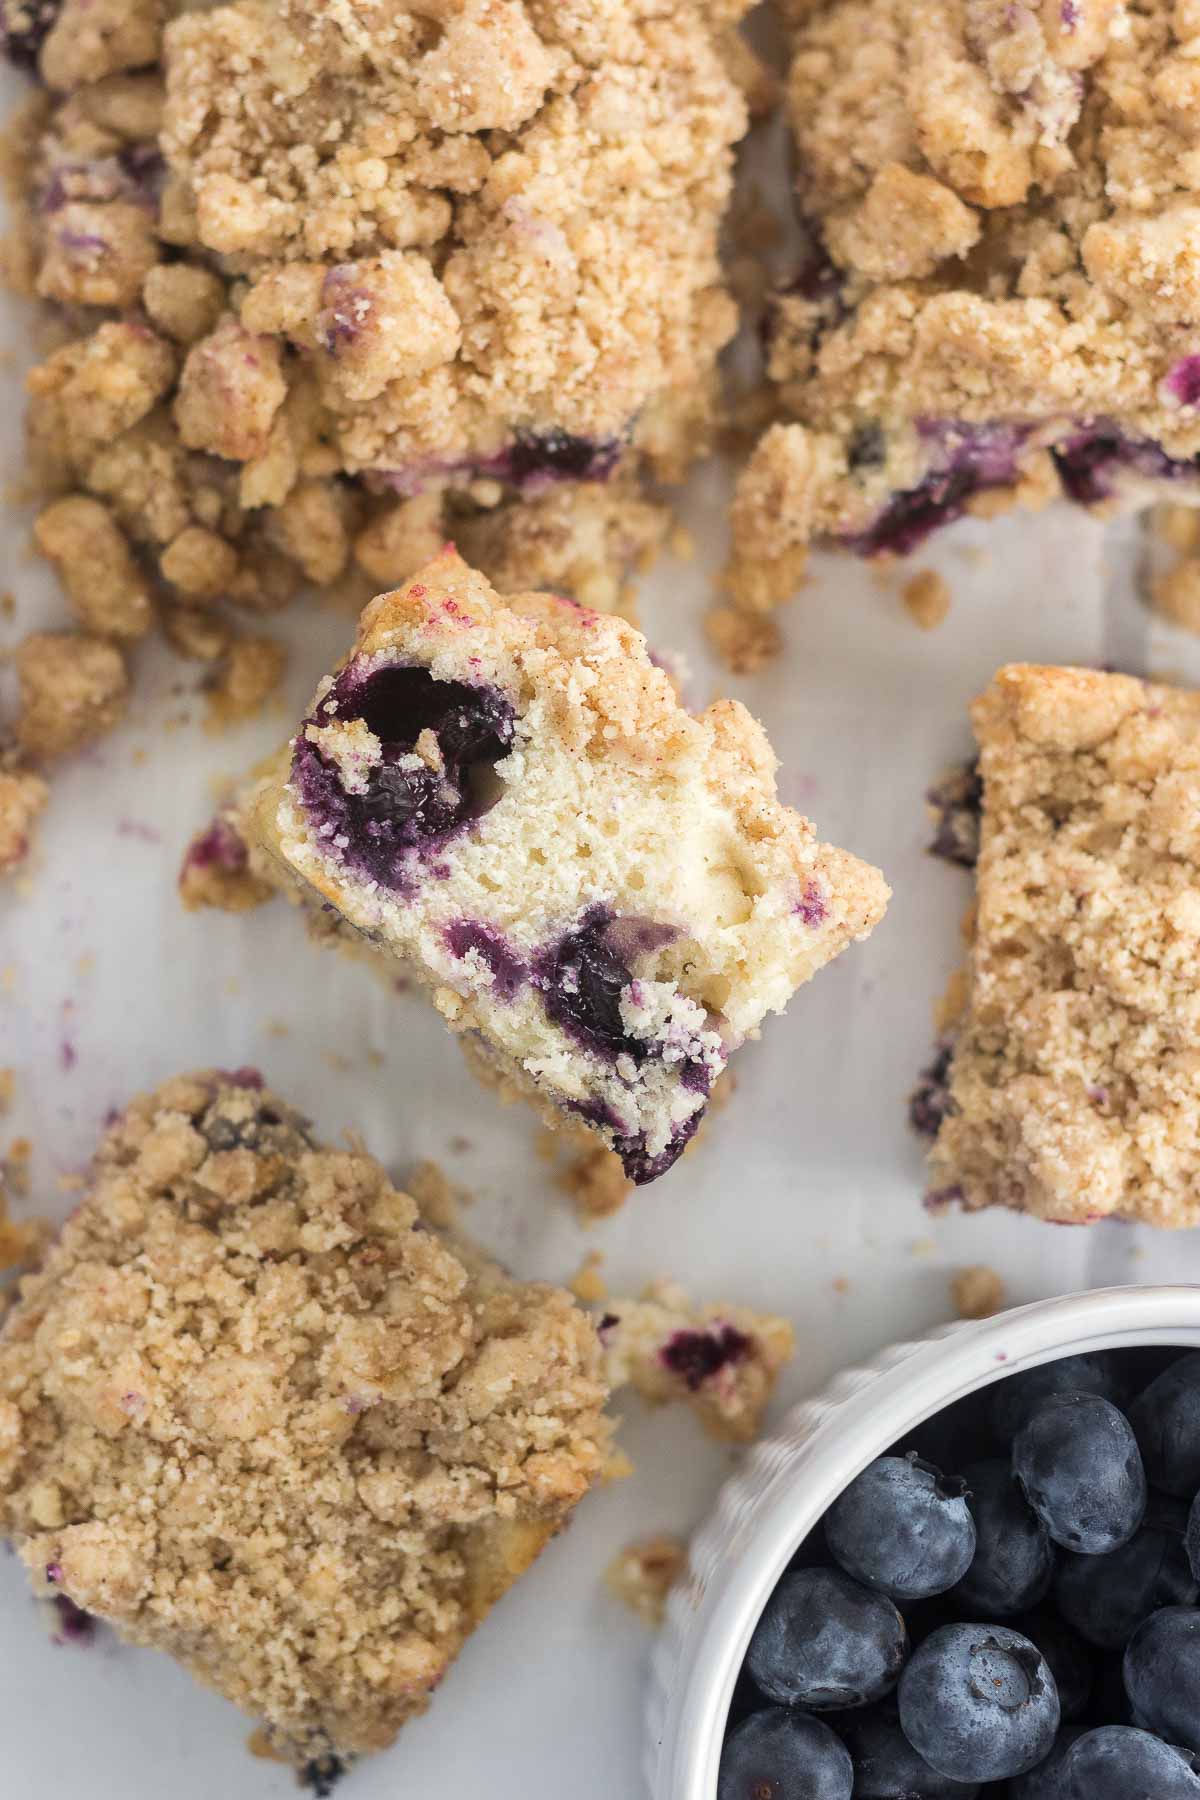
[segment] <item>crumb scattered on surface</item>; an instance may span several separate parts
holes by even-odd
[[[599,1271],[605,1259],[600,1251],[590,1251],[583,1259],[576,1273],[566,1284],[578,1300],[585,1304],[597,1303],[607,1298],[608,1291],[607,1284]]]
[[[19,685],[19,709],[14,730],[19,748],[32,760],[52,759],[74,751],[111,729],[123,716],[128,700],[128,676],[120,650],[105,639],[74,632],[41,632],[27,636],[18,647],[13,659]]]
[[[615,1597],[628,1607],[648,1626],[656,1628],[662,1624],[668,1594],[685,1572],[687,1564],[687,1546],[682,1540],[666,1534],[657,1534],[628,1544],[610,1563],[605,1572],[605,1582]]]
[[[287,662],[287,652],[281,642],[263,635],[247,635],[234,639],[208,690],[210,722],[218,728],[252,718],[281,683]]]
[[[0,876],[12,873],[27,863],[33,844],[34,827],[49,798],[48,786],[41,776],[12,758],[2,758],[0,762]]]
[[[1002,1279],[995,1270],[985,1265],[973,1265],[958,1271],[952,1279],[951,1290],[955,1310],[959,1318],[969,1320],[985,1319],[1003,1310],[1005,1303],[1005,1289]]]
[[[934,629],[946,619],[950,611],[951,595],[949,585],[937,571],[924,569],[909,577],[902,590],[902,600],[906,611],[919,628],[926,631]]]

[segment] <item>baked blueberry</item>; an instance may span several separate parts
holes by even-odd
[[[1071,1800],[1071,1795],[1066,1783],[1065,1764],[1071,1748],[1089,1727],[1078,1725],[1066,1725],[1060,1729],[1047,1756],[1032,1769],[1012,1780],[1005,1791],[1009,1800]]]
[[[1031,1509],[1006,1460],[990,1459],[968,1465],[963,1474],[968,1488],[968,1504],[975,1524],[976,1546],[972,1564],[954,1589],[953,1600],[960,1613],[970,1617],[1001,1618],[1036,1605],[1046,1592],[1053,1576],[1055,1553],[1045,1526]]]
[[[1167,1740],[1200,1752],[1200,1608],[1169,1605],[1152,1614],[1137,1627],[1126,1646],[1123,1663],[1124,1685],[1138,1722]]]
[[[1200,1765],[1192,1753],[1143,1730],[1121,1725],[1106,1725],[1082,1734],[1071,1746],[1063,1762],[1066,1800],[1200,1800]]]
[[[718,1800],[850,1800],[854,1789],[854,1773],[850,1755],[840,1739],[822,1722],[794,1709],[775,1707],[750,1715],[728,1735],[723,1748],[717,1787]]]
[[[514,711],[504,696],[491,689],[435,679],[427,669],[395,663],[364,671],[351,663],[302,726],[293,746],[292,781],[306,812],[346,862],[362,869],[383,885],[403,892],[413,884],[409,864],[413,852],[436,844],[486,809],[484,777],[512,748]],[[319,732],[333,721],[360,721],[379,743],[378,754],[367,744],[357,756],[343,750],[336,761],[323,750]]]
[[[783,1705],[800,1705],[819,1711],[858,1706],[881,1697],[895,1686],[905,1659],[907,1639],[903,1618],[885,1595],[868,1590],[838,1569],[813,1568],[793,1571],[782,1578],[763,1612],[748,1648],[747,1666],[762,1694]]]
[[[990,1418],[997,1437],[1007,1444],[1046,1399],[1067,1391],[1100,1396],[1122,1406],[1129,1392],[1119,1361],[1110,1352],[1096,1352],[1060,1358],[1011,1375],[996,1385],[992,1392]]]
[[[1088,1644],[1047,1605],[1011,1620],[1012,1627],[1031,1640],[1045,1657],[1054,1678],[1060,1705],[1060,1716],[1064,1723],[1074,1722],[1084,1713],[1091,1695],[1095,1676],[1095,1657]]]
[[[1164,1605],[1195,1605],[1199,1589],[1184,1552],[1183,1534],[1187,1516],[1182,1504],[1163,1497],[1152,1497],[1144,1523],[1129,1542],[1100,1559],[1067,1553],[1061,1556],[1053,1593],[1059,1612],[1084,1638],[1101,1649],[1121,1649],[1141,1620]]]
[[[1001,1780],[1027,1771],[1047,1755],[1059,1726],[1060,1708],[1053,1677],[1043,1656],[1030,1640],[1002,1625],[951,1624],[932,1635],[913,1654],[902,1674],[897,1695],[903,1734],[923,1758],[942,1773],[964,1782]]]
[[[882,1590],[898,1602],[925,1599],[951,1588],[969,1567],[975,1547],[975,1531],[961,1479],[943,1476],[935,1466],[911,1454],[876,1458],[842,1493],[825,1515],[826,1535],[831,1554],[844,1570],[868,1586]]]
[[[1148,1478],[1155,1487],[1190,1501],[1200,1489],[1200,1352],[1193,1352],[1179,1359],[1157,1376],[1129,1406],[1129,1417],[1138,1441]]]
[[[632,971],[608,937],[614,918],[609,910],[597,906],[549,952],[541,957],[536,978],[544,990],[546,1012],[584,1047],[611,1057],[626,1053],[639,1062],[646,1053],[647,1043],[628,1034],[621,1013],[621,997],[633,979]]]
[[[1075,1391],[1050,1395],[1021,1428],[1013,1444],[1013,1469],[1025,1495],[1055,1543],[1084,1555],[1102,1555],[1127,1542],[1138,1528],[1146,1508],[1146,1479],[1135,1436],[1126,1417],[1109,1401],[1097,1395]]]
[[[890,1698],[876,1706],[850,1713],[838,1719],[838,1726],[849,1749],[854,1769],[854,1800],[910,1800],[913,1795],[923,1800],[972,1800],[978,1793],[978,1783],[962,1783],[933,1769],[908,1742],[903,1733],[894,1701]]]

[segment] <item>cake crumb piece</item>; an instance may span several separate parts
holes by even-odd
[[[49,789],[42,778],[19,764],[11,767],[0,766],[0,875],[10,873],[26,861],[31,848],[34,823],[47,804]]]
[[[287,662],[287,651],[280,642],[264,635],[247,635],[234,640],[224,663],[209,689],[209,725],[216,728],[243,721],[254,716],[280,684]]]
[[[275,884],[260,877],[252,867],[249,849],[230,818],[219,812],[203,830],[192,839],[185,853],[178,880],[179,891],[184,906],[189,910],[208,908],[236,913],[254,909],[272,898],[278,890]]]
[[[605,1572],[605,1582],[614,1596],[628,1607],[647,1625],[655,1629],[662,1624],[668,1594],[684,1573],[687,1561],[687,1546],[679,1539],[667,1534],[657,1534],[629,1544],[611,1561]]]
[[[951,1288],[955,1309],[960,1319],[969,1320],[985,1319],[1003,1310],[1006,1298],[1004,1284],[996,1271],[985,1265],[973,1265],[958,1271],[952,1279]]]
[[[436,1229],[451,1232],[457,1227],[459,1208],[470,1201],[469,1194],[451,1183],[439,1165],[429,1158],[417,1164],[407,1175],[406,1189],[416,1201],[423,1214]]]
[[[114,727],[124,713],[128,697],[128,674],[120,651],[109,641],[80,632],[47,632],[29,634],[18,647],[14,659],[21,701],[15,731],[19,747],[31,758],[52,758],[76,750]]]
[[[944,578],[936,570],[924,569],[914,574],[906,583],[902,591],[902,600],[908,614],[921,630],[930,631],[943,623],[949,613],[951,601],[950,589]]]
[[[678,1284],[660,1280],[647,1286],[639,1300],[611,1300],[605,1304],[598,1326],[611,1387],[629,1384],[652,1405],[681,1400],[692,1406],[709,1434],[725,1441],[748,1442],[757,1437],[763,1413],[781,1371],[794,1355],[795,1339],[791,1325],[783,1318],[721,1303],[695,1308]]]
[[[50,1226],[41,1219],[14,1221],[9,1216],[5,1182],[0,1180],[0,1272],[29,1267],[37,1258],[50,1233]],[[17,1185],[11,1182],[12,1165],[11,1158],[5,1160],[4,1173],[10,1177],[8,1185]]]
[[[604,1259],[600,1251],[591,1251],[583,1259],[577,1272],[566,1284],[575,1297],[585,1304],[593,1304],[605,1300],[608,1295],[607,1285],[599,1271]]]
[[[585,1219],[609,1217],[621,1209],[632,1192],[634,1184],[625,1174],[619,1156],[611,1150],[593,1140],[584,1144],[558,1177],[559,1184],[573,1199],[580,1216]]]
[[[778,656],[782,648],[782,636],[776,623],[766,615],[740,611],[729,607],[720,607],[709,612],[705,621],[706,634],[714,651],[733,673],[744,675],[757,673]]]

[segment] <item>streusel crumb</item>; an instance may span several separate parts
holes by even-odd
[[[1200,18],[1187,0],[1087,0],[1016,8],[988,0],[786,0],[793,52],[787,95],[811,254],[776,300],[767,354],[777,413],[739,483],[728,585],[737,606],[758,611],[795,591],[810,540],[828,541],[865,555],[907,554],[938,526],[984,504],[1039,504],[1060,492],[1091,508],[1163,497],[1194,485],[1200,448],[1200,361],[1194,352],[1200,290],[1196,224],[1200,169],[1194,150],[1200,95],[1194,76]]]
[[[605,1465],[610,1431],[594,1324],[561,1289],[515,1282],[475,1250],[440,1236],[367,1154],[317,1145],[303,1120],[247,1071],[185,1075],[133,1103],[100,1145],[90,1190],[0,1332],[0,1531],[15,1541],[38,1592],[60,1594],[136,1643],[162,1648],[269,1727],[272,1742],[302,1767],[381,1749],[428,1700],[468,1634],[556,1531]]]
[[[73,632],[30,633],[19,645],[13,658],[19,685],[20,708],[15,727],[18,746],[32,759],[53,758],[75,750],[111,729],[122,718],[128,698],[128,674],[119,648],[104,639]]]
[[[0,758],[0,876],[11,873],[21,865],[29,855],[35,823],[47,803],[49,791],[45,782],[39,775],[15,762],[11,764]]]
[[[953,1303],[958,1317],[967,1320],[977,1320],[989,1317],[1003,1310],[1005,1303],[1005,1290],[1003,1281],[995,1270],[985,1265],[973,1265],[958,1271],[951,1283]]]
[[[210,718],[215,725],[233,724],[252,716],[279,686],[286,668],[287,654],[285,647],[276,640],[262,635],[247,634],[233,640],[209,689]]]
[[[918,572],[907,581],[902,591],[902,599],[906,611],[921,630],[933,630],[948,617],[951,601],[950,589],[944,578],[935,571],[926,569]]]
[[[608,1379],[613,1389],[627,1383],[652,1404],[681,1401],[691,1406],[711,1436],[746,1443],[758,1435],[762,1415],[780,1372],[794,1354],[795,1338],[791,1325],[782,1318],[722,1304],[694,1307],[679,1286],[662,1280],[649,1286],[638,1301],[607,1301],[599,1327]]]
[[[687,1566],[687,1547],[680,1539],[664,1534],[658,1534],[627,1545],[612,1561],[605,1572],[605,1581],[611,1592],[649,1626],[656,1628],[661,1625],[669,1592],[682,1576]]]
[[[973,709],[982,783],[982,830],[966,1009],[952,1043],[944,1111],[931,1156],[933,1194],[975,1208],[998,1203],[1056,1221],[1084,1223],[1111,1215],[1172,1227],[1197,1223],[1200,1156],[1194,1076],[1197,994],[1194,971],[1200,948],[1200,694],[1088,670],[1014,666],[1002,670]]]

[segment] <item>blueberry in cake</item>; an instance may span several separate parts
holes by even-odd
[[[367,1154],[326,1148],[252,1070],[178,1077],[130,1106],[101,1143],[90,1188],[38,1273],[27,1278],[0,1335],[0,1535],[14,1540],[39,1592],[62,1595],[133,1642],[163,1649],[266,1725],[278,1750],[313,1776],[384,1746],[428,1701],[466,1637],[560,1527],[607,1462],[610,1429],[596,1324],[560,1289],[514,1281],[472,1247],[438,1233]]]
[[[981,835],[968,965],[948,1039],[921,1089],[913,1120],[932,1135],[930,1196],[972,1209],[999,1204],[1059,1222],[1086,1223],[1109,1215],[1171,1227],[1196,1224],[1200,1147],[1193,1066],[1200,917],[1196,897],[1200,831],[1200,695],[1119,674],[1017,665],[1002,669],[973,709],[982,791]]]
[[[364,611],[352,655],[320,688],[294,740],[242,807],[243,830],[259,857],[376,947],[405,960],[431,988],[436,1006],[487,1067],[531,1096],[596,1128],[639,1184],[667,1171],[697,1128],[714,1081],[734,1049],[809,976],[880,919],[888,892],[877,870],[817,842],[811,824],[777,802],[771,753],[760,727],[733,701],[688,715],[637,633],[622,621],[543,594],[500,598],[450,548],[401,589],[379,597]]]
[[[784,0],[793,43],[788,95],[810,259],[774,307],[767,360],[779,410],[739,483],[729,584],[737,605],[754,611],[793,592],[809,541],[826,541],[864,555],[903,554],[962,512],[1063,495],[1099,509],[1159,493],[1200,498],[1200,281],[1196,252],[1200,176],[1195,165],[1197,20],[1191,7],[1158,0],[1005,6],[994,0]]]

